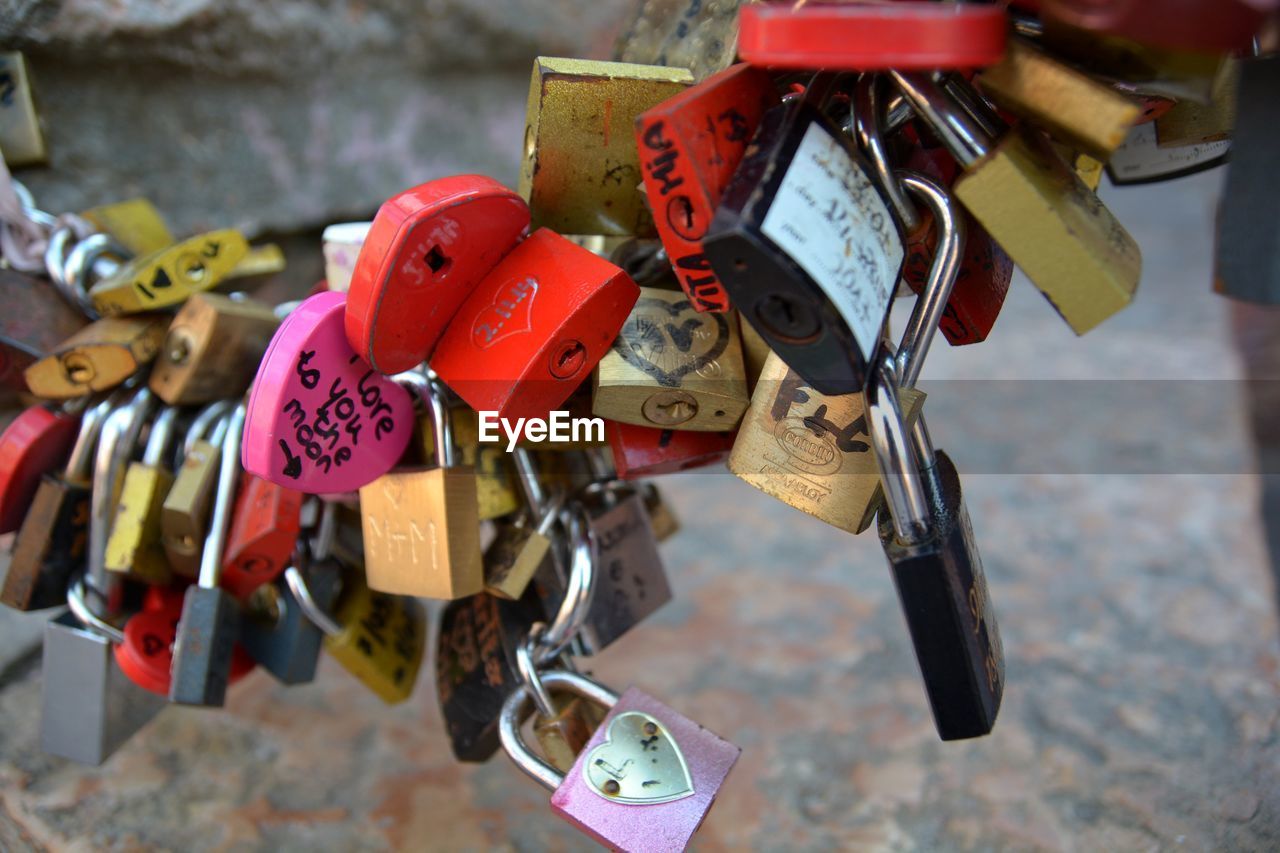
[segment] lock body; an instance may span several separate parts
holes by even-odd
[[[1086,0],[1044,0],[1041,11],[1046,18],[1084,29],[1119,36],[1146,44],[1208,52],[1222,52],[1248,49],[1251,39],[1265,23],[1265,5],[1237,0],[1175,0],[1158,4],[1145,0],[1112,0],[1103,4]]]
[[[655,236],[653,219],[638,189],[642,176],[634,135],[634,122],[640,113],[679,93],[692,82],[692,75],[683,68],[545,57],[534,60],[526,117],[524,158],[520,174],[519,193],[529,202],[533,229],[547,227],[564,234]]]
[[[241,627],[240,644],[248,655],[280,682],[286,684],[308,683],[314,679],[325,636],[320,628],[307,618],[289,586],[280,578],[256,589]],[[326,613],[331,612],[340,591],[341,577],[340,567],[330,561],[311,564],[306,577],[307,588],[316,604]]]
[[[140,313],[164,308],[181,303],[194,293],[210,289],[222,281],[249,252],[249,246],[243,235],[233,230],[221,230],[200,235],[129,262],[112,275],[94,285],[89,293],[95,309],[105,317]]]
[[[426,614],[420,602],[408,597],[391,595],[371,590],[365,582],[361,571],[353,569],[345,573],[335,616],[342,629],[339,634],[326,636],[324,643],[327,652],[385,703],[393,704],[406,700],[412,693],[425,649]]]
[[[47,162],[47,151],[41,119],[36,106],[28,65],[23,54],[18,51],[0,51],[0,75],[5,81],[5,97],[0,109],[0,147],[4,152],[5,162],[11,167],[38,165]]]
[[[198,572],[203,544],[206,535],[212,501],[217,487],[220,447],[202,439],[194,442],[191,450],[184,458],[183,464],[176,472],[172,486],[164,497],[160,515],[161,543],[172,570],[192,578]]]
[[[517,246],[483,279],[452,320],[430,362],[443,381],[476,411],[497,411],[502,418],[542,417],[563,403],[605,355],[639,296],[639,287],[616,266],[547,229],[538,230]]]
[[[256,370],[279,323],[268,305],[252,300],[234,300],[221,294],[197,293],[190,297],[173,318],[149,379],[149,386],[156,395],[170,405],[184,405],[208,402],[235,395],[250,385]]]
[[[642,287],[640,296],[613,344],[597,366],[593,381],[593,413],[610,420],[650,427],[721,432],[735,429],[749,402],[737,325],[733,316],[696,313],[690,299],[682,293]]]
[[[64,464],[79,431],[79,419],[52,411],[42,406],[34,406],[26,409],[13,419],[0,436],[0,533],[10,533],[19,528],[43,475]]]
[[[116,514],[107,543],[105,562],[106,570],[126,574],[150,584],[163,584],[169,582],[171,570],[162,542],[161,517],[165,500],[174,481],[174,475],[162,467],[133,462],[126,471]]]
[[[644,503],[638,493],[620,494],[614,505],[592,515],[590,525],[597,544],[599,559],[592,602],[581,633],[584,649],[592,655],[600,652],[671,599],[672,593]]]
[[[379,372],[389,374],[405,371],[427,359],[451,318],[477,283],[514,246],[529,224],[528,206],[518,195],[484,175],[463,175],[434,180],[402,192],[382,204],[361,246],[350,281],[345,319],[346,334],[353,349]]]
[[[866,364],[877,347],[904,258],[903,239],[880,188],[873,182],[850,140],[811,105],[797,99],[767,112],[751,146],[725,192],[703,246],[743,319],[752,324],[773,350],[822,393],[853,393],[865,385]]]
[[[57,346],[51,353],[28,367],[24,373],[26,384],[37,397],[56,400],[73,398],[111,389],[154,360],[164,339],[168,318],[156,315],[136,315],[125,317],[105,317],[88,325]]]
[[[8,572],[0,589],[0,603],[22,611],[36,610],[65,605],[67,585],[72,573],[84,565],[88,541],[90,512],[90,490],[88,484],[74,483],[51,476],[45,476],[37,489],[16,538]]]
[[[0,318],[0,394],[10,397],[29,391],[23,372],[87,325],[87,319],[45,281],[11,269],[2,269],[0,273],[0,300],[9,305],[22,305],[24,310],[6,312]]]
[[[606,432],[618,477],[625,480],[671,473],[721,463],[727,458],[734,442],[735,434],[730,432],[700,432],[659,428],[607,421]]]
[[[244,601],[259,587],[276,579],[288,564],[301,528],[302,493],[247,474],[242,476],[223,559],[221,585],[237,598]]]
[[[1111,182],[1119,187],[1170,180],[1214,168],[1224,163],[1233,144],[1230,140],[1162,149],[1158,144],[1154,124],[1148,123],[1133,127],[1125,141],[1114,153],[1106,165],[1106,172]]]
[[[176,242],[158,210],[147,198],[137,197],[123,201],[102,205],[83,211],[80,215],[100,230],[108,234],[134,257],[147,256],[172,245]]]
[[[516,600],[522,596],[544,561],[551,554],[552,542],[548,537],[527,524],[503,524],[498,529],[494,539],[485,550],[483,557],[484,589],[489,594],[503,599]]]
[[[522,501],[515,484],[510,462],[503,443],[480,443],[477,413],[467,406],[450,411],[453,442],[461,464],[473,470],[476,483],[478,519],[482,521],[496,519],[518,510]],[[418,417],[415,438],[421,450],[421,459],[425,465],[439,465],[434,448],[435,439],[430,416],[423,414]]]
[[[677,278],[695,311],[726,312],[730,306],[728,295],[703,253],[701,241],[725,189],[765,111],[779,101],[774,85],[764,70],[740,63],[718,73],[645,111],[637,118],[635,130],[645,188],[656,227]]]

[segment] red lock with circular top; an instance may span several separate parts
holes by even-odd
[[[43,475],[65,464],[79,431],[79,418],[53,412],[43,406],[34,406],[20,413],[0,435],[0,534],[16,531],[21,525]]]
[[[427,359],[454,314],[483,277],[512,249],[529,226],[530,214],[523,198],[490,178],[478,175],[462,175],[430,181],[396,195],[381,206],[360,249],[350,281],[344,327],[352,348],[380,373],[391,374],[405,371]]]
[[[738,49],[740,57],[754,64],[786,68],[844,70],[926,70],[982,67],[1000,62],[1005,50],[1008,26],[1006,13],[1000,6],[926,2],[901,2],[875,5],[811,3],[795,9],[791,3],[762,3],[741,7]]]
[[[220,585],[236,598],[245,601],[259,586],[272,581],[284,571],[293,552],[301,526],[301,511],[303,493],[246,473],[242,478],[224,553]]]

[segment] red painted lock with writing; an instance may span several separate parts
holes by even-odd
[[[443,381],[476,411],[497,411],[501,417],[542,417],[563,404],[607,352],[639,296],[639,287],[620,268],[548,229],[541,228],[516,247],[479,284],[447,328],[430,362]]]
[[[351,277],[345,319],[345,331],[353,349],[379,372],[390,374],[405,371],[427,359],[447,325],[470,292],[516,243],[529,226],[530,214],[525,201],[513,191],[482,175],[461,175],[429,181],[392,197],[381,206],[360,249]]]
[[[274,580],[286,568],[294,550],[301,527],[302,493],[246,473],[242,478],[224,553],[220,585],[236,598],[245,600],[260,586]]]

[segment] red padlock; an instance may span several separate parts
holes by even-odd
[[[131,616],[123,628],[124,642],[114,647],[115,658],[123,673],[138,686],[168,698],[174,645],[181,615],[187,582],[171,586],[150,588],[144,598],[143,609]],[[237,644],[234,649],[229,680],[233,683],[251,671],[256,665],[253,659]]]
[[[0,435],[0,534],[16,531],[21,525],[43,475],[65,465],[79,430],[79,418],[55,412],[43,406],[34,406],[20,413]]]
[[[639,297],[639,287],[620,268],[548,229],[541,228],[516,247],[479,284],[448,326],[430,362],[443,381],[476,411],[497,411],[501,418],[547,417],[548,412],[559,407],[590,373],[610,347]]]
[[[303,493],[249,474],[243,474],[224,553],[221,586],[238,599],[245,600],[260,586],[274,580],[288,565],[301,528],[301,512]]]
[[[796,8],[790,3],[767,3],[744,5],[740,11],[738,54],[752,64],[785,68],[854,71],[896,69],[927,70],[982,67],[999,62],[1005,52],[1008,24],[1004,8],[992,5],[921,2],[901,2],[871,5],[813,3]]]
[[[730,309],[728,295],[703,253],[701,241],[722,195],[765,111],[779,101],[778,93],[765,71],[740,63],[722,71],[639,115],[636,121],[636,133],[645,188],[658,232],[678,280],[696,311],[721,313]]]
[[[721,463],[729,456],[737,433],[725,433],[663,429],[606,421],[606,437],[612,451],[616,472],[620,479],[633,479],[677,472]]]
[[[1076,27],[1123,37],[1145,44],[1169,48],[1208,52],[1226,52],[1248,49],[1255,34],[1262,28],[1268,13],[1277,7],[1273,0],[1138,0],[1042,0],[1042,17]]]
[[[462,175],[430,181],[396,195],[381,206],[362,245],[352,273],[345,317],[345,331],[353,349],[377,370],[388,375],[405,371],[427,359],[453,316],[477,284],[517,242],[529,226],[530,214],[524,199],[490,178],[478,175]]]

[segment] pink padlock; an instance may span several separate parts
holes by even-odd
[[[504,701],[498,729],[504,750],[522,771],[553,791],[551,803],[554,812],[609,849],[628,851],[684,851],[711,808],[716,796],[742,750],[632,686],[620,696],[577,672],[552,671],[539,674],[541,688],[559,688],[611,709],[565,775],[528,749],[519,729],[533,697],[529,686],[523,683]]]
[[[344,331],[346,293],[324,292],[307,298],[282,322],[268,348],[251,389],[242,447],[242,465],[247,472],[280,485],[311,494],[328,494],[355,491],[389,471],[401,459],[415,425],[410,395],[396,383],[371,369],[351,348]]]

